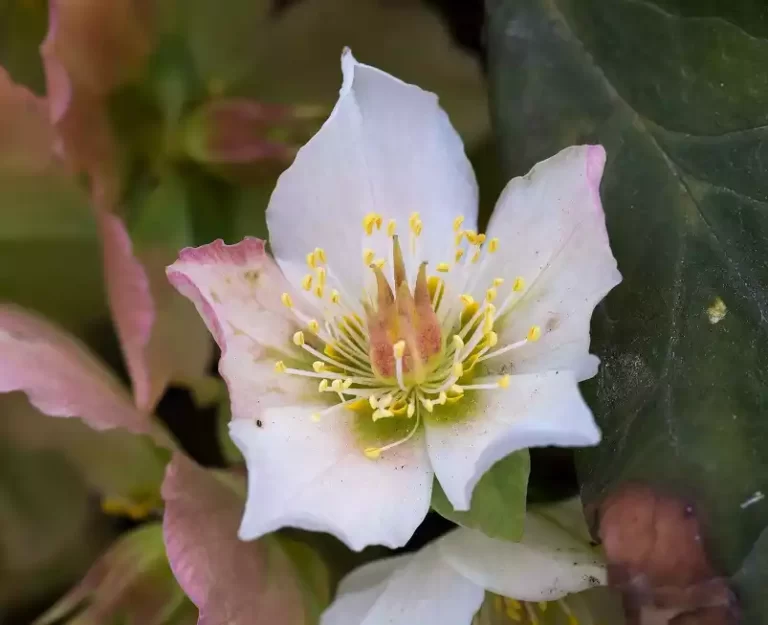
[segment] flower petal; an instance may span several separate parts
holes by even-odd
[[[442,560],[437,543],[424,548],[414,555],[402,556],[372,563],[352,572],[341,584],[337,598],[321,619],[321,625],[410,625],[419,624],[468,625],[483,602],[484,589],[456,572]]]
[[[377,460],[371,460],[363,454],[355,437],[355,413],[340,406],[316,423],[309,418],[312,413],[326,407],[318,403],[266,408],[258,414],[258,420],[236,419],[230,424],[230,435],[245,457],[249,474],[248,498],[239,536],[246,540],[256,538],[281,527],[289,526],[333,533],[355,551],[374,543],[399,548],[408,541],[428,511],[433,477],[423,443],[417,440],[390,450]]]
[[[605,565],[594,550],[586,543],[564,531],[560,526],[534,513],[526,515],[525,532],[522,541],[517,543],[492,539],[477,531],[464,528],[457,529],[440,540],[438,544],[441,555],[450,566],[480,587],[500,595],[524,601],[545,601],[552,600],[599,585],[605,585],[607,578]]]
[[[566,149],[537,165],[524,177],[512,179],[501,195],[488,228],[488,237],[498,237],[502,243],[488,268],[488,280],[497,275],[510,279],[520,275],[529,285],[502,325],[499,341],[510,343],[524,339],[531,325],[539,325],[542,331],[541,339],[512,352],[508,358],[490,359],[487,364],[498,369],[513,362],[514,372],[529,373],[566,368],[575,370],[580,381],[596,374],[598,359],[589,354],[589,324],[594,307],[621,279],[609,243],[599,193],[599,186],[605,161],[605,152],[601,146],[579,146]]]
[[[163,528],[167,552],[171,567],[180,585],[200,610],[199,625],[217,625],[224,622],[233,625],[304,625],[305,617],[301,592],[290,561],[279,545],[271,538],[247,544],[238,541],[236,533],[242,502],[236,491],[211,473],[200,468],[181,454],[176,454],[168,468],[162,494],[166,502]]]
[[[424,225],[421,241],[424,259],[435,262],[449,258],[453,243],[452,220],[464,214],[467,227],[475,227],[477,211],[477,187],[474,175],[459,138],[433,94],[407,84],[375,68],[358,63],[348,49],[342,55],[343,83],[336,106],[323,127],[298,153],[292,166],[282,174],[272,195],[267,213],[270,241],[276,259],[290,281],[297,285],[305,271],[304,256],[318,246],[326,251],[330,275],[357,297],[364,285],[363,249],[369,247],[389,257],[387,236],[365,238],[361,222],[368,213],[380,213],[384,219],[382,234],[390,217],[397,220],[400,233],[407,233],[408,217],[414,212],[420,212]],[[380,239],[379,250],[373,239]]]
[[[78,416],[96,430],[120,427],[138,434],[152,434],[157,441],[168,446],[170,442],[164,434],[156,430],[149,415],[136,409],[120,384],[100,362],[72,337],[33,314],[12,306],[0,306],[0,392],[24,391],[37,409],[51,416],[64,417]]]
[[[432,465],[443,489],[456,510],[469,510],[473,488],[481,477],[492,465],[512,452],[523,448],[552,445],[563,446],[583,446],[596,444],[600,439],[600,433],[588,408],[581,397],[572,371],[554,371],[536,375],[511,375],[509,388],[479,393],[474,400],[466,397],[458,406],[465,405],[471,413],[444,424],[433,420],[426,420],[427,446]]]

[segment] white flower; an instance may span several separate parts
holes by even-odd
[[[477,531],[461,528],[454,530],[416,553],[373,562],[354,571],[341,582],[336,599],[321,618],[321,625],[485,625],[555,623],[581,625],[602,622],[618,625],[622,622],[620,602],[605,590],[583,591],[606,583],[606,570],[601,558],[578,528],[562,524],[568,517],[581,514],[578,500],[529,512],[526,518],[524,539],[519,543],[492,539]]]
[[[343,85],[333,114],[279,179],[266,213],[274,262],[255,238],[228,247],[221,242],[183,251],[167,273],[177,288],[195,302],[223,351],[219,370],[228,383],[234,417],[230,432],[249,465],[249,494],[239,536],[250,540],[286,525],[334,533],[355,550],[373,543],[404,545],[428,511],[434,474],[456,510],[468,510],[474,485],[491,465],[515,450],[531,446],[595,444],[601,437],[576,383],[595,374],[599,360],[588,353],[592,309],[620,279],[609,245],[598,190],[606,154],[599,145],[568,148],[507,185],[485,235],[477,232],[477,185],[460,140],[433,95],[360,63],[346,50],[342,57]]]

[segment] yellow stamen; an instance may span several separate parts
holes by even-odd
[[[454,377],[459,378],[463,375],[463,366],[461,362],[456,362],[452,367],[452,373]]]
[[[475,264],[480,260],[481,254],[480,250],[478,249],[473,255],[471,259],[471,263]]]
[[[460,298],[465,307],[469,307],[473,305],[475,303],[474,299],[471,295],[467,294],[461,294]]]
[[[363,219],[363,228],[365,232],[368,236],[372,235],[374,228],[380,229],[382,222],[382,218],[380,214],[374,213],[368,213]]]
[[[324,249],[317,247],[319,248],[315,248],[314,253],[315,263],[318,264],[327,262],[327,258]]]
[[[288,293],[283,293],[281,296],[281,300],[282,304],[288,308],[292,308],[293,306],[293,301],[291,297]]]
[[[470,230],[466,230],[465,232],[464,230],[464,236],[466,237],[470,244],[475,245],[478,243],[478,237],[479,235],[474,231]]]
[[[317,320],[312,319],[307,323],[308,330],[314,334],[318,334],[320,328]]]
[[[310,274],[306,274],[302,280],[301,283],[302,288],[306,291],[311,291],[313,276]]]
[[[499,238],[495,237],[491,239],[490,240],[488,244],[488,249],[489,253],[494,253],[498,250],[499,244]]]
[[[465,344],[462,338],[458,335],[454,335],[452,339],[453,345],[456,350],[462,350]]]
[[[535,342],[539,340],[541,336],[541,330],[540,326],[534,325],[529,330],[527,336],[528,341]]]
[[[498,287],[502,285],[504,283],[504,279],[499,277],[498,277],[493,280],[493,285],[494,287]]]
[[[516,278],[513,284],[513,291],[516,292],[520,292],[524,290],[526,285],[525,280],[521,277],[516,277]]]
[[[325,363],[321,361],[315,361],[312,366],[314,371],[317,373],[323,372],[325,369]]]
[[[369,248],[365,248],[363,252],[363,261],[366,266],[370,265],[373,261],[375,257],[375,251]]]
[[[461,244],[462,239],[465,235],[465,231],[459,230],[456,234],[454,238],[454,244],[457,246]]]
[[[327,273],[325,268],[324,267],[320,267],[316,270],[318,281],[320,286],[324,286],[326,282],[326,275]]]
[[[418,212],[413,212],[409,218],[409,227],[412,233],[417,236],[421,234],[422,229],[423,225]]]
[[[456,395],[460,395],[464,393],[464,389],[459,385],[455,384],[451,386],[450,391]]]
[[[450,269],[450,265],[448,263],[442,262],[436,266],[436,271],[443,273],[447,273]]]
[[[305,340],[304,333],[301,331],[297,331],[293,336],[293,341],[296,346],[302,346],[305,344]]]
[[[415,412],[415,402],[412,401],[408,403],[406,414],[408,418],[412,418]]]
[[[399,359],[404,357],[406,343],[403,339],[393,345],[393,351],[395,358]]]
[[[322,379],[318,386],[318,391],[322,393],[322,392],[326,392],[328,389],[329,384],[327,379]]]
[[[370,459],[374,460],[380,458],[381,454],[381,450],[379,448],[369,447],[364,450],[364,455]]]
[[[376,259],[370,264],[380,269],[385,265],[385,259],[381,258],[377,259]]]
[[[335,289],[331,291],[330,298],[331,302],[335,304],[338,304],[340,300],[340,293],[336,290]]]
[[[322,285],[318,285],[315,289],[315,295],[319,298],[323,298],[324,288]]]
[[[395,235],[396,231],[396,222],[393,218],[388,221],[387,228],[387,234],[389,237],[393,237]]]
[[[498,341],[498,335],[497,333],[492,331],[492,332],[488,333],[487,337],[488,341],[488,346],[490,347],[494,347],[497,345]]]
[[[496,299],[497,295],[497,291],[496,288],[491,287],[493,288],[489,288],[486,292],[486,298],[485,298],[488,303],[492,302]]]
[[[457,249],[455,253],[455,261],[458,262],[462,258],[464,254],[464,250],[462,249]]]
[[[309,268],[311,269],[315,269],[316,267],[316,257],[314,253],[311,252],[306,255],[306,262]]]
[[[459,232],[464,222],[464,216],[460,215],[454,219],[453,224],[453,228],[454,232]]]
[[[277,361],[274,366],[274,370],[278,373],[282,373],[285,372],[287,367],[283,361]]]

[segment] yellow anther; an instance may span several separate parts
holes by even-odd
[[[315,295],[319,298],[322,298],[324,293],[324,289],[323,285],[317,285],[314,291]]]
[[[458,262],[462,258],[464,254],[464,250],[462,249],[457,249],[455,253],[455,261]]]
[[[312,366],[314,371],[317,373],[323,372],[325,369],[325,363],[321,361],[315,361]]]
[[[446,273],[450,271],[450,266],[449,264],[445,262],[440,262],[436,267],[436,271],[443,273]]]
[[[476,238],[476,244],[479,245],[480,245],[485,242],[486,238],[486,235],[481,233],[482,234],[478,234]]]
[[[524,290],[526,285],[524,278],[520,277],[516,277],[514,282],[513,285],[513,291],[516,292],[520,292]]]
[[[412,402],[409,402],[407,407],[406,414],[408,418],[412,418],[414,416],[416,407],[415,402],[411,401]]]
[[[340,293],[336,290],[335,289],[331,291],[330,298],[331,302],[335,304],[338,304],[340,300]]]
[[[316,270],[317,278],[320,286],[324,286],[326,282],[327,273],[325,268],[323,267],[318,267]]]
[[[478,235],[475,231],[471,230],[467,230],[463,232],[465,237],[466,237],[470,244],[475,245],[477,244],[478,239]]]
[[[455,384],[450,387],[450,390],[453,394],[460,395],[464,393],[464,388],[457,384]]]
[[[317,320],[312,319],[307,323],[308,330],[314,334],[318,333],[320,328],[319,324]]]
[[[493,330],[495,307],[491,304],[489,304],[486,310],[484,315],[483,328],[483,334],[486,335],[490,334]]]
[[[311,291],[313,276],[310,274],[306,274],[302,280],[301,283],[302,288],[306,291]]]
[[[546,612],[547,606],[548,608],[548,603],[545,601],[539,601],[538,603],[538,607],[541,612]]]
[[[368,213],[363,219],[363,227],[366,234],[370,236],[373,232],[374,228],[380,229],[382,222],[382,218],[380,214],[374,213]]]
[[[375,410],[378,406],[378,402],[375,396],[376,395],[370,395],[368,399],[370,407]]]
[[[345,379],[342,384],[342,388],[345,390],[349,389],[351,387],[353,383],[351,379]]]
[[[460,215],[454,219],[453,224],[453,229],[455,232],[459,232],[464,222],[464,216]]]
[[[491,332],[487,334],[488,345],[489,347],[493,347],[497,345],[498,341],[498,336],[497,332]]]
[[[326,254],[323,248],[315,248],[313,255],[314,255],[315,263],[318,264],[327,262]]]
[[[342,380],[338,379],[336,379],[332,381],[330,386],[331,390],[338,393],[342,391]]]
[[[459,378],[463,375],[464,371],[463,369],[463,365],[461,362],[457,362],[453,364],[452,369],[452,375],[457,378]]]
[[[458,350],[462,349],[464,347],[465,343],[462,338],[458,335],[454,335],[452,339],[452,342],[455,349]]]
[[[495,238],[490,239],[488,245],[488,249],[489,253],[494,253],[498,250],[499,244],[499,240],[497,237],[493,237]]]
[[[391,394],[387,394],[380,399],[378,403],[378,407],[381,408],[388,408],[391,404],[393,400],[393,396]]]
[[[390,237],[394,236],[396,232],[396,222],[393,218],[388,221],[387,228],[387,235]]]
[[[479,249],[472,255],[471,259],[471,263],[475,264],[480,260],[481,254],[480,250]]]
[[[509,387],[510,383],[510,375],[506,374],[499,378],[498,382],[497,383],[500,388],[505,389]]]
[[[316,423],[320,421],[321,417],[322,416],[318,413],[312,413],[310,417],[312,421]]]
[[[413,229],[421,222],[420,215],[418,212],[414,212],[410,215],[409,220],[409,226],[411,230],[415,230]]]
[[[310,269],[314,269],[316,266],[316,255],[312,252],[311,252],[306,255],[306,262],[308,266]]]
[[[485,295],[486,302],[492,302],[496,299],[497,295],[497,292],[496,288],[492,287],[493,288],[489,288],[486,292],[486,297]]]
[[[322,379],[318,386],[318,391],[320,392],[324,392],[328,390],[329,383],[327,379]]]
[[[495,278],[493,281],[493,285],[494,287],[498,287],[502,285],[504,283],[504,279],[502,278]]]
[[[444,390],[439,393],[438,399],[436,401],[437,404],[444,405],[447,401],[447,394]]]
[[[274,370],[279,373],[281,373],[285,372],[287,367],[283,361],[277,361],[274,366]]]
[[[365,248],[363,252],[363,261],[366,266],[370,266],[375,258],[375,251],[369,248]]]
[[[302,346],[305,344],[305,340],[304,333],[301,331],[297,331],[293,336],[293,343],[297,346]]]
[[[469,307],[473,305],[475,302],[474,298],[471,295],[467,294],[461,294],[460,298],[465,307]]]
[[[375,422],[383,418],[389,418],[394,416],[394,414],[391,410],[380,408],[375,410],[372,416],[372,420]]]
[[[364,451],[364,455],[370,459],[377,459],[381,456],[381,452],[379,448],[368,447]]]
[[[527,334],[527,340],[531,342],[535,342],[539,340],[541,336],[541,330],[540,326],[535,325],[531,326]]]
[[[371,264],[377,268],[380,269],[383,267],[386,261],[382,257],[378,259],[374,260]]]
[[[432,413],[434,409],[434,401],[429,399],[426,399],[422,402],[425,409],[426,409],[428,413]]]
[[[404,340],[400,340],[393,345],[393,351],[395,358],[399,359],[403,358],[405,351],[406,343]]]
[[[461,243],[462,239],[465,235],[465,231],[459,230],[456,234],[454,238],[454,244],[458,247]]]
[[[289,308],[293,308],[293,301],[291,297],[288,293],[283,293],[281,296],[281,301],[283,305]]]

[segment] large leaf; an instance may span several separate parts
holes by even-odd
[[[526,496],[530,464],[528,450],[523,450],[512,454],[501,460],[482,476],[473,491],[470,509],[466,511],[458,511],[454,510],[438,481],[434,480],[431,505],[439,514],[460,525],[480,530],[490,537],[504,540],[519,541],[523,533],[523,525],[526,509]]]
[[[736,571],[768,521],[768,501],[755,495],[768,491],[768,367],[768,162],[763,157],[768,121],[768,84],[764,79],[768,53],[768,16],[764,11],[730,8],[718,17],[714,2],[610,0],[489,0],[489,60],[495,122],[508,175],[517,174],[568,144],[600,141],[607,149],[608,161],[601,189],[612,246],[625,279],[594,316],[593,347],[604,362],[597,377],[584,388],[604,432],[604,441],[598,448],[578,453],[586,501],[599,503],[607,492],[635,479],[691,502],[702,524],[706,548],[715,568],[728,575]]]

